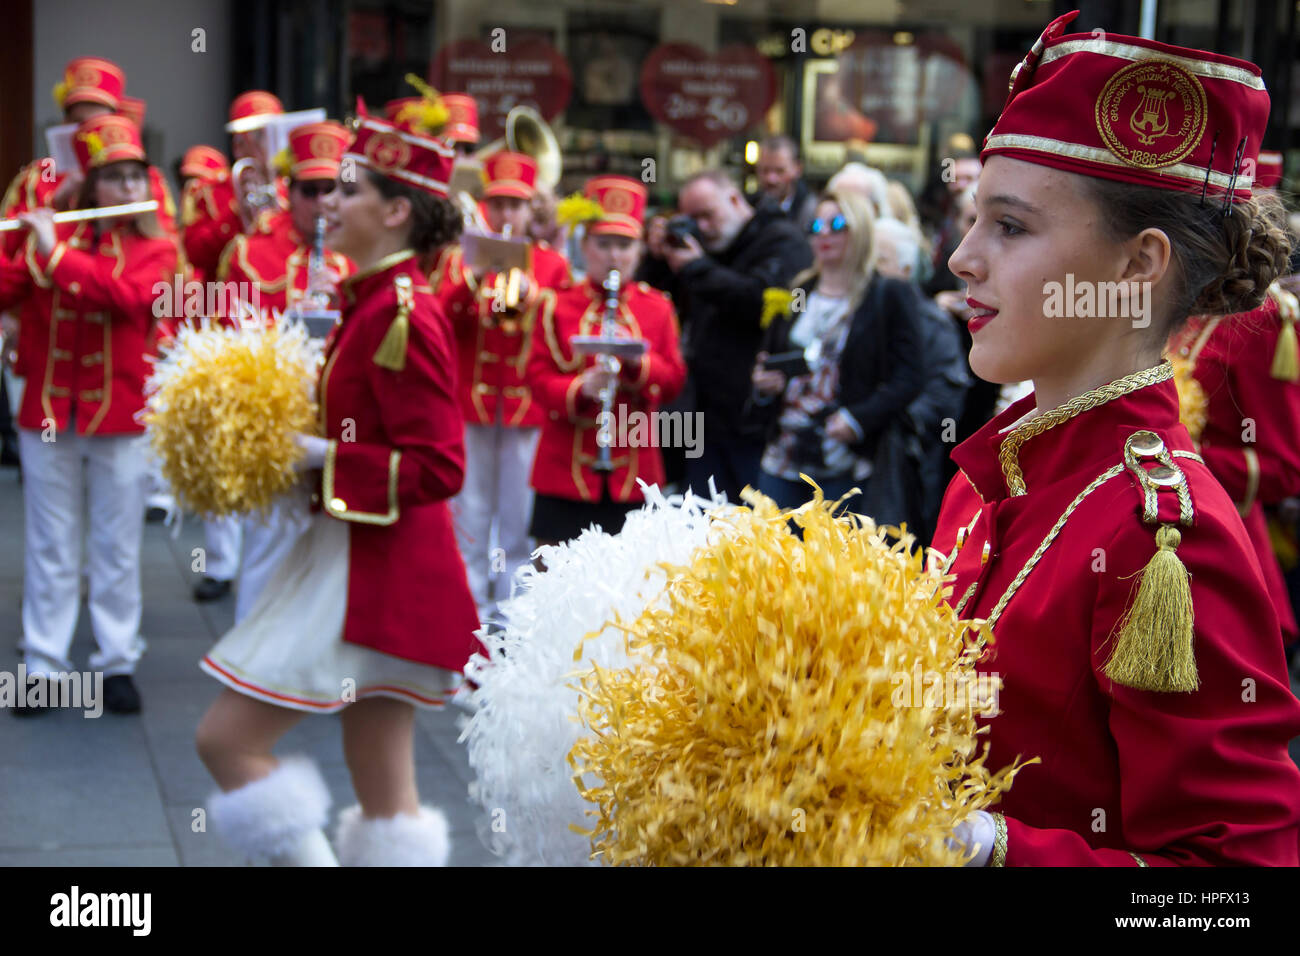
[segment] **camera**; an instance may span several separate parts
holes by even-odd
[[[692,217],[682,214],[671,217],[666,224],[666,244],[676,248],[683,248],[687,247],[686,236],[692,236],[702,245],[703,241],[696,222]]]

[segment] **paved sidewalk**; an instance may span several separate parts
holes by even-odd
[[[160,524],[146,524],[142,561],[144,596],[143,633],[149,645],[135,678],[145,706],[140,716],[103,715],[93,720],[69,709],[29,720],[0,715],[0,865],[71,866],[229,866],[243,863],[213,832],[194,832],[195,813],[215,787],[194,751],[193,737],[197,723],[221,686],[198,669],[197,661],[233,622],[234,595],[205,606],[192,601],[190,589],[199,576],[191,571],[191,549],[203,545],[202,524],[187,519],[178,538]],[[481,815],[468,802],[469,768],[463,746],[456,744],[458,708],[419,713],[415,756],[422,802],[440,806],[452,824],[452,865],[487,865],[497,861],[480,842],[474,826]],[[17,672],[23,566],[22,496],[17,469],[0,468],[0,671]],[[342,753],[340,728],[337,716],[309,716],[282,741],[277,753],[307,752],[318,761],[334,797],[334,813],[356,802]],[[84,604],[73,651],[73,666],[85,670],[93,642]]]

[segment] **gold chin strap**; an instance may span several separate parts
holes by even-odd
[[[1082,394],[1060,406],[1050,410],[1013,429],[1002,442],[999,457],[1009,495],[1018,496],[1026,494],[1025,480],[1018,459],[1019,450],[1025,442],[1070,419],[1081,413],[1131,393],[1141,388],[1166,380],[1173,376],[1173,368],[1167,360],[1159,365],[1134,373]]]

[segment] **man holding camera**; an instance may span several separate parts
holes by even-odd
[[[787,288],[795,275],[812,263],[812,252],[805,237],[774,203],[752,208],[728,173],[712,169],[692,176],[683,186],[678,197],[679,216],[653,218],[647,233],[648,254],[638,277],[671,294],[683,324],[682,345],[690,376],[676,410],[701,413],[704,433],[700,457],[685,459],[684,480],[696,493],[708,493],[709,479],[734,502],[745,485],[756,483],[763,446],[761,430],[744,424],[744,407],[750,393],[750,375],[761,338],[764,289]],[[682,449],[668,449],[665,457],[670,481],[682,476]]]

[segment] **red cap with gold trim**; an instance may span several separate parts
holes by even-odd
[[[208,182],[223,182],[230,176],[229,164],[224,154],[212,147],[204,145],[197,145],[187,150],[183,157],[180,169],[182,176],[189,178],[195,178]]]
[[[289,132],[289,148],[291,155],[290,177],[296,181],[315,180],[332,180],[337,178],[343,154],[351,139],[351,132],[340,124],[331,121],[304,124]]]
[[[1284,162],[1283,155],[1280,151],[1266,150],[1260,152],[1256,166],[1255,181],[1256,186],[1266,188],[1274,188],[1280,184],[1284,175]]]
[[[226,125],[226,131],[230,133],[245,132],[261,128],[266,125],[270,117],[284,112],[282,103],[274,94],[259,89],[240,94],[232,103],[229,112],[229,121]]]
[[[477,144],[480,140],[479,124],[477,103],[472,96],[461,93],[444,93],[441,98],[449,113],[449,117],[441,135],[454,143],[459,142]]]
[[[490,154],[484,161],[484,174],[485,180],[484,199],[495,197],[510,197],[529,199],[534,195],[538,169],[537,163],[532,157],[522,153],[507,151],[501,151]]]
[[[1001,155],[1078,174],[1179,191],[1224,195],[1231,189],[1235,202],[1247,199],[1269,111],[1269,100],[1258,67],[1244,60],[1139,38],[1094,31],[1090,34],[1064,34],[1066,26],[1079,15],[1076,10],[1053,20],[1012,74],[1010,93],[997,123],[986,138],[980,159]]]
[[[53,94],[57,105],[64,110],[79,103],[89,102],[101,104],[113,110],[118,110],[125,86],[125,75],[121,68],[109,61],[98,57],[81,57],[70,61],[65,69],[64,78],[54,87]]]
[[[584,192],[587,198],[597,201],[604,211],[603,217],[587,226],[587,233],[591,235],[618,235],[636,239],[641,238],[644,213],[648,197],[647,188],[639,181],[629,177],[617,175],[601,175],[587,181]]]
[[[138,127],[128,118],[119,114],[103,114],[86,120],[78,126],[73,138],[74,149],[82,172],[124,160],[146,161]]]
[[[147,106],[145,100],[125,95],[121,97],[118,109],[120,114],[130,119],[138,128],[143,129]]]
[[[400,130],[389,121],[363,115],[358,118],[357,129],[344,157],[373,170],[394,181],[417,188],[443,198],[448,195],[448,187],[455,157],[454,150],[439,140]]]
[[[439,112],[440,107],[424,96],[400,97],[384,104],[384,117],[400,130],[419,135],[430,136],[439,135],[445,122],[446,117]]]

